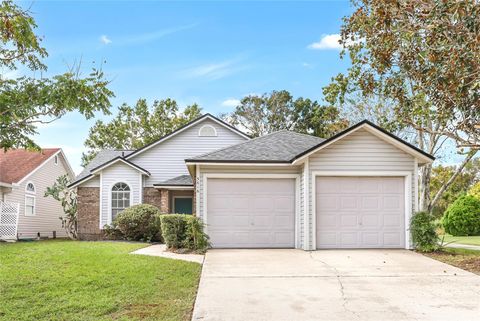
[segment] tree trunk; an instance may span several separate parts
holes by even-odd
[[[426,165],[424,165],[420,170],[419,181],[419,210],[422,211],[429,211],[430,197],[430,181],[432,168],[430,164]]]

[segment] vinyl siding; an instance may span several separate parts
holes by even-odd
[[[150,172],[151,176],[145,179],[145,186],[150,188],[154,184],[177,176],[189,174],[184,160],[196,156],[246,141],[246,139],[226,128],[209,119],[205,120],[177,134],[171,138],[147,150],[136,155],[129,159],[131,161]],[[202,137],[198,136],[199,129],[205,125],[212,125],[216,130],[218,136],[206,137]]]
[[[100,179],[98,175],[94,177],[89,179],[83,183],[78,186],[85,187],[99,187],[100,185]]]
[[[15,186],[11,189],[5,189],[4,200],[8,202],[20,203],[20,210],[18,230],[19,238],[32,238],[37,237],[37,232],[42,236],[52,237],[55,230],[57,237],[67,237],[63,228],[59,217],[64,215],[62,205],[51,197],[44,197],[45,192],[48,187],[52,186],[57,178],[68,173],[66,163],[62,156],[58,153],[60,162],[55,166],[53,157],[23,182],[19,185]],[[25,216],[25,187],[31,181],[35,186],[36,194],[27,194],[35,196],[35,216]]]
[[[312,186],[316,181],[313,177],[311,172],[319,171],[410,171],[413,179],[414,165],[414,158],[410,155],[365,130],[360,129],[327,147],[309,156],[310,168],[309,195],[309,205],[308,212],[310,227],[309,226],[310,235],[308,249],[314,249],[316,245],[312,244],[313,233],[315,233],[315,228],[313,225],[313,216],[316,210],[312,208]],[[414,183],[412,178],[412,201],[414,198]],[[413,210],[414,201],[411,205]]]
[[[118,162],[104,169],[101,173],[101,180],[102,184],[101,193],[101,210],[100,229],[106,224],[111,224],[111,190],[114,184],[121,182],[125,183],[130,186],[131,193],[130,200],[131,205],[133,205],[141,203],[141,199],[140,172],[137,170],[121,162]]]

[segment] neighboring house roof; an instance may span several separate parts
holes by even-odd
[[[288,163],[298,154],[324,141],[324,139],[314,136],[302,134],[295,132],[286,130],[282,130],[235,145],[189,159],[185,161],[199,163],[206,162],[222,162],[226,163],[230,162],[239,163],[251,162],[260,163]]]
[[[193,182],[191,176],[189,175],[181,175],[164,181],[152,185],[156,186],[193,186]]]
[[[62,150],[59,148],[49,148],[38,151],[30,151],[23,149],[7,150],[9,151],[0,150],[0,182],[7,184],[17,183],[27,176],[51,157]]]

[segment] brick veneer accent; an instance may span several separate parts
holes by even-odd
[[[143,190],[143,203],[153,205],[159,208],[160,210],[161,206],[161,195],[159,190],[155,188],[151,187],[144,187]]]
[[[99,227],[99,217],[100,195],[98,187],[77,187],[77,210],[78,208],[77,217],[78,235],[80,240],[98,240],[103,238],[103,234]]]
[[[161,203],[160,209],[161,213],[167,214],[170,213],[170,191],[165,189],[161,189],[160,191],[161,197],[160,201]]]

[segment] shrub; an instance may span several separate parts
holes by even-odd
[[[112,227],[114,230],[118,230],[124,239],[132,241],[137,241],[158,242],[162,241],[161,227],[160,212],[158,208],[152,205],[146,204],[138,204],[130,207],[120,212],[114,220]]]
[[[416,249],[422,252],[428,252],[435,251],[438,247],[438,243],[439,239],[436,230],[437,226],[435,223],[435,217],[427,212],[417,212],[412,218],[410,224],[410,229],[413,243]]]
[[[204,232],[204,224],[198,218],[191,215],[181,214],[168,214],[161,216],[162,235],[168,248],[175,249],[185,248],[191,250],[199,252],[203,252],[209,247],[208,237]]]
[[[468,194],[469,195],[476,197],[478,199],[480,199],[480,182],[478,182],[475,184],[469,189]]]
[[[480,200],[473,196],[469,195],[462,195],[450,205],[443,216],[442,223],[446,232],[454,236],[463,236],[480,235]]]

